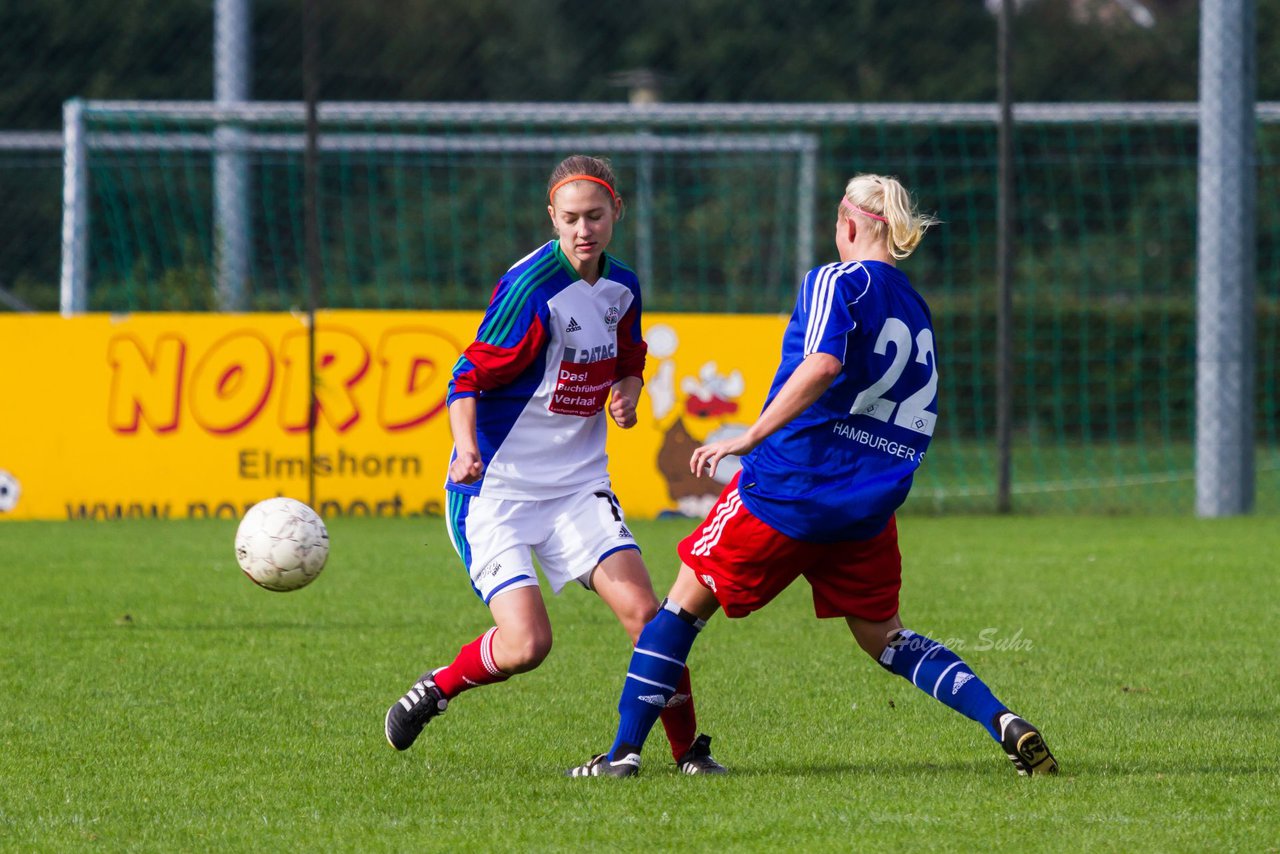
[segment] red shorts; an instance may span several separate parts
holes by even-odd
[[[814,544],[783,535],[753,515],[739,500],[736,475],[701,525],[679,543],[677,552],[703,585],[711,591],[729,618],[745,616],[769,603],[800,575],[812,586],[815,613],[819,618],[855,617],[874,622],[886,621],[898,613],[898,596],[901,584],[901,563],[895,519],[891,518],[883,531],[869,540]]]

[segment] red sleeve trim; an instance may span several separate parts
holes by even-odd
[[[642,377],[646,361],[647,343],[640,337],[638,317],[638,311],[633,304],[624,315],[617,328],[618,354],[616,366],[615,379],[620,379],[631,376]]]
[[[546,345],[547,337],[541,318],[535,317],[521,340],[511,347],[502,347],[478,341],[468,346],[463,354],[463,358],[470,363],[470,369],[454,377],[454,394],[492,390],[511,383],[534,362]]]

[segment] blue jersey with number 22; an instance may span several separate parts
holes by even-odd
[[[777,530],[798,540],[832,542],[867,539],[879,533],[906,497],[932,435],[937,417],[938,372],[930,311],[926,303],[895,266],[873,261],[851,261],[821,266],[807,273],[783,339],[781,362],[766,402],[767,406],[806,356],[822,352],[840,359],[844,369],[826,392],[812,405],[743,458],[739,494],[750,512]]]

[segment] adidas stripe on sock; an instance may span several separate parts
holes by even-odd
[[[879,663],[894,673],[906,679],[933,698],[984,726],[995,741],[1001,741],[992,719],[1006,708],[957,654],[941,643],[903,628],[880,655]]]
[[[608,755],[612,759],[625,752],[639,752],[653,725],[676,691],[685,668],[685,660],[704,622],[684,613],[676,606],[664,601],[656,616],[642,630],[633,652],[619,702],[620,721],[614,744]]]

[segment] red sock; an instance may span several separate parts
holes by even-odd
[[[673,757],[677,762],[692,744],[698,734],[689,671],[687,666],[683,671],[677,684],[675,693],[660,714],[660,718],[671,746]]]
[[[493,637],[497,630],[496,625],[471,642],[462,647],[452,663],[436,672],[432,678],[448,700],[467,689],[507,680],[509,676],[498,669],[493,659],[492,648]]]

